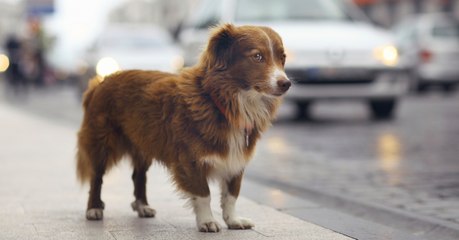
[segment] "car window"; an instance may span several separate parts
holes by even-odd
[[[433,37],[438,38],[442,38],[459,39],[459,23],[448,22],[446,23],[436,23],[432,29],[432,33]]]
[[[238,0],[236,12],[236,21],[262,21],[297,20],[352,20],[351,12],[344,6],[342,1],[334,0]]]
[[[202,3],[204,4],[200,4],[200,8],[198,9],[196,14],[191,20],[191,24],[193,27],[200,28],[208,28],[219,23],[221,19],[222,11],[221,13],[222,7],[222,1],[220,0],[208,0],[204,2]]]
[[[411,44],[415,42],[416,40],[417,29],[416,28],[416,24],[414,20],[407,20],[405,21],[400,23],[393,28],[397,42],[401,44]]]

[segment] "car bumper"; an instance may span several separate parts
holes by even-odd
[[[441,83],[455,82],[459,82],[459,68],[454,65],[427,65],[429,66],[420,67],[418,71],[418,74],[420,81],[424,82]]]
[[[397,98],[406,93],[408,86],[408,79],[402,69],[356,69],[358,68],[348,69],[342,68],[329,70],[325,69],[286,69],[287,74],[293,80],[294,84],[289,91],[285,98],[293,100],[335,99],[378,99]]]

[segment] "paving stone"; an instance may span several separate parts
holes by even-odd
[[[40,233],[38,239],[60,240],[64,239],[69,240],[115,240],[115,238],[109,232],[101,230],[97,231],[60,231],[48,232]]]
[[[38,239],[39,236],[34,227],[32,224],[26,224],[16,220],[10,220],[8,221],[0,221],[0,239],[5,240],[27,239]],[[6,216],[1,216],[2,219]]]
[[[148,240],[152,239],[171,240],[183,239],[185,240],[192,239],[185,234],[175,231],[158,230],[152,229],[147,229],[149,230],[137,231],[128,230],[126,231],[112,231],[110,232],[113,237],[117,240]]]

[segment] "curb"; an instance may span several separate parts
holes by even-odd
[[[317,203],[327,208],[352,215],[370,222],[378,223],[402,232],[402,235],[412,236],[409,239],[421,239],[419,238],[431,239],[454,240],[459,239],[459,227],[449,222],[417,214],[402,210],[387,207],[379,204],[362,201],[358,199],[345,196],[339,196],[312,188],[292,186],[283,182],[252,174],[247,174],[247,178],[259,184],[268,185],[279,189],[289,195],[295,196]],[[347,235],[349,233],[345,231],[340,233]],[[391,239],[386,236],[379,239]],[[397,239],[407,239],[409,238],[394,238]],[[292,215],[293,211],[287,211]],[[307,219],[313,222],[315,219]]]

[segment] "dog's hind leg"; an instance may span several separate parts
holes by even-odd
[[[86,218],[89,220],[101,220],[103,217],[103,212],[105,205],[101,198],[101,192],[103,180],[103,175],[113,166],[119,161],[124,150],[116,144],[116,139],[112,134],[109,138],[104,135],[106,137],[95,140],[89,141],[85,144],[86,153],[90,162],[91,173],[90,176],[90,187],[89,196],[86,214]]]
[[[86,214],[86,218],[89,220],[101,220],[103,217],[103,210],[105,206],[104,202],[101,199],[101,190],[103,179],[102,180],[105,170],[105,166],[100,166],[96,168],[94,173],[91,177],[89,196],[87,209]]]
[[[147,178],[146,173],[149,167],[147,161],[138,154],[133,155],[134,170],[132,175],[132,179],[134,184],[134,191],[135,201],[131,203],[131,206],[134,211],[137,211],[139,217],[144,218],[154,217],[156,215],[156,211],[148,205],[146,193],[146,184]]]

